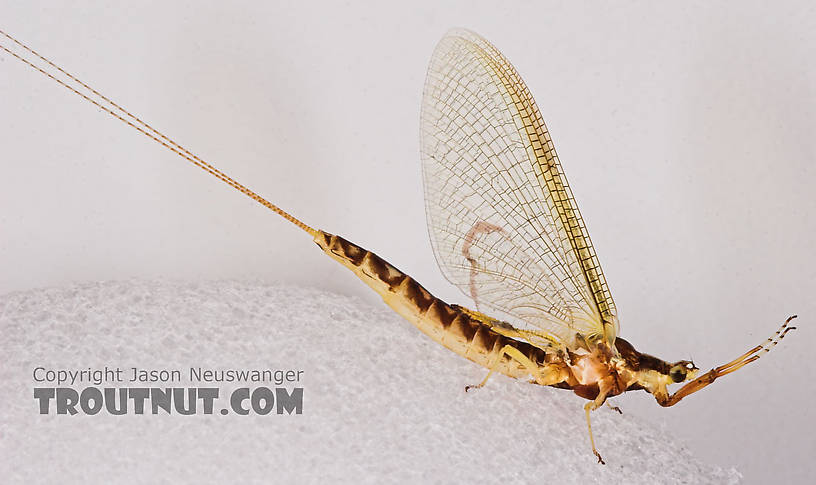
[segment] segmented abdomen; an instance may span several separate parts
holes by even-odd
[[[517,348],[534,363],[544,363],[546,355],[544,351],[530,344],[503,336],[467,314],[434,296],[415,280],[375,254],[340,237],[319,231],[313,241],[328,255],[348,268],[379,294],[391,308],[415,325],[424,333],[447,348],[468,359],[487,368],[492,367],[502,347],[509,344]],[[521,377],[530,373],[515,361],[504,356],[496,371],[511,377]]]

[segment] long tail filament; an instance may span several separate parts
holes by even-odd
[[[21,55],[0,43],[1,49],[27,65],[48,77],[159,144],[195,165],[279,215],[314,237],[317,231],[219,170],[214,166],[198,157],[133,114],[86,84],[51,61],[0,29],[0,34],[8,39],[25,51]],[[46,72],[47,67],[42,67],[35,64],[36,60],[26,59],[27,52],[57,71],[61,74]],[[60,74],[66,76],[70,81],[59,78]],[[70,85],[71,80],[79,86]]]

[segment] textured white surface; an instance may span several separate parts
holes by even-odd
[[[5,363],[0,368],[0,473],[5,484],[58,481],[62,483],[173,482],[267,483],[291,478],[308,483],[324,482],[523,483],[737,483],[738,472],[706,464],[662,430],[646,425],[630,412],[621,416],[605,408],[595,413],[593,423],[599,448],[609,465],[598,465],[589,449],[580,399],[570,393],[498,377],[478,392],[464,393],[463,385],[480,381],[485,371],[438,346],[386,308],[311,289],[230,282],[191,284],[135,281],[98,283],[13,293],[0,297],[0,353]],[[33,395],[32,369],[36,366],[78,368],[105,366],[175,368],[194,366],[304,369],[304,414],[299,416],[179,416],[175,415],[75,416],[38,415]]]

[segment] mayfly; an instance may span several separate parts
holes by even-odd
[[[661,406],[671,406],[722,377],[758,360],[792,329],[790,316],[771,337],[733,360],[697,377],[698,368],[690,361],[669,362],[638,351],[619,335],[618,314],[604,275],[543,120],[529,90],[513,66],[492,44],[473,32],[454,29],[443,38],[434,51],[426,79],[421,112],[421,153],[428,227],[435,257],[445,277],[475,303],[475,310],[442,301],[409,276],[371,252],[338,236],[309,226],[209,164],[38,53],[0,30],[11,43],[1,49],[276,213],[306,232],[323,252],[346,267],[377,292],[389,306],[443,346],[488,369],[485,379],[474,388],[483,387],[493,372],[528,380],[533,384],[571,390],[589,401],[584,407],[592,451],[600,463],[604,463],[595,446],[589,415],[609,398],[635,389],[650,392]],[[686,383],[672,394],[669,385]]]

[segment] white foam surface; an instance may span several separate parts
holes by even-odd
[[[388,309],[312,289],[239,282],[183,283],[131,281],[98,283],[13,293],[0,297],[0,349],[4,362],[0,369],[0,471],[5,483],[61,482],[66,483],[142,482],[147,483],[265,483],[297,480],[301,483],[336,482],[513,483],[737,483],[741,477],[736,470],[707,463],[664,431],[647,424],[624,408],[624,416],[605,408],[593,413],[593,430],[607,466],[597,464],[588,444],[581,399],[566,391],[545,388],[498,376],[477,392],[464,393],[464,385],[481,381],[486,371],[437,345]],[[33,395],[35,367],[82,369],[108,366],[187,369],[191,367],[303,369],[304,407],[302,415],[124,415],[39,415]],[[222,393],[237,385],[221,384]]]

